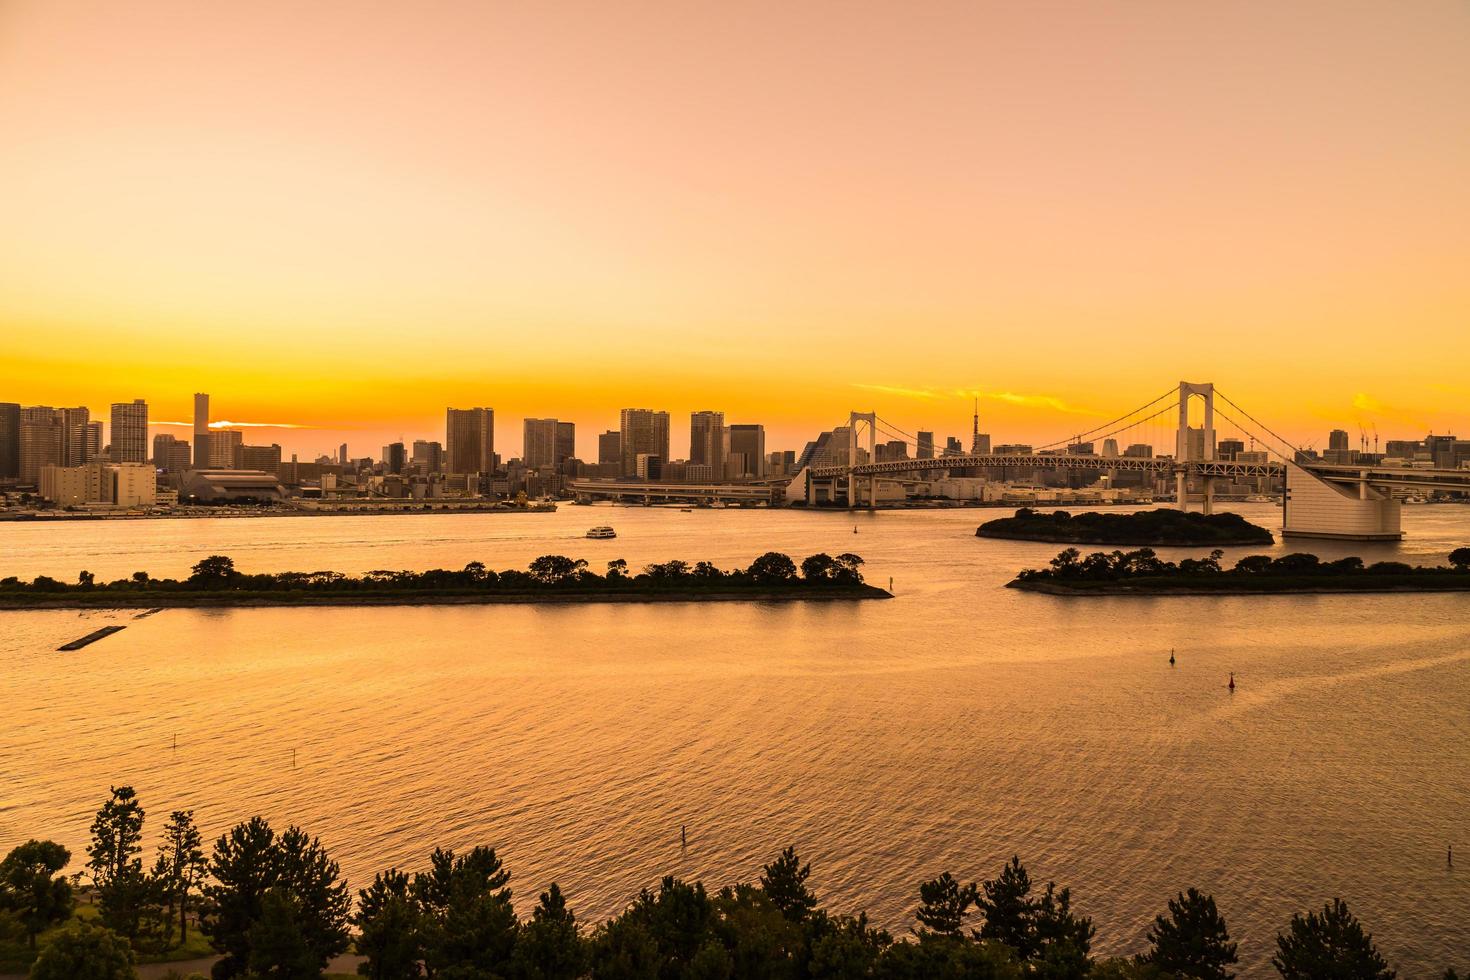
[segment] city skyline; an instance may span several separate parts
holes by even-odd
[[[0,10],[0,128],[12,137],[0,168],[0,325],[4,398],[24,403],[102,406],[144,393],[164,419],[189,419],[188,392],[204,389],[230,401],[229,418],[307,426],[282,438],[300,452],[434,431],[443,405],[493,403],[507,417],[567,417],[590,434],[624,403],[660,404],[676,417],[708,407],[762,423],[777,446],[833,424],[832,412],[872,408],[927,429],[964,433],[974,392],[989,429],[1022,441],[1050,437],[1057,410],[1085,421],[1105,414],[1114,394],[1189,377],[1221,380],[1295,436],[1360,422],[1403,431],[1470,429],[1465,332],[1469,153],[1464,4],[1358,7],[1322,2],[1070,10],[975,4],[914,18],[886,8],[653,8],[636,25],[609,11],[445,4],[434,12],[263,3],[233,12],[160,1],[69,14],[54,5],[17,0]]]

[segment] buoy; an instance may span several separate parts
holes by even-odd
[[[687,834],[685,825],[681,825],[681,847],[687,848]]]
[[[1171,654],[1169,660],[1171,666],[1175,665],[1175,654],[1173,649],[1171,647]]]
[[[1232,693],[1235,689],[1236,685],[1233,676],[1233,672],[1231,672],[1228,684],[1228,688]]]

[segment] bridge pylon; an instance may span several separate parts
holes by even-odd
[[[859,488],[859,478],[852,472],[857,464],[859,424],[866,424],[868,462],[875,462],[876,438],[876,413],[870,411],[866,413],[850,412],[848,428],[849,441],[846,464],[849,508],[861,507]],[[876,509],[876,476],[870,475],[868,479],[868,509]]]
[[[1179,385],[1179,408],[1175,458],[1176,499],[1178,510],[1188,510],[1188,487],[1189,463],[1209,462],[1215,460],[1214,395],[1214,383],[1196,383],[1181,381]],[[1197,397],[1204,402],[1204,416],[1202,429],[1192,429],[1189,424],[1189,410],[1191,401]],[[1213,512],[1213,477],[1202,475],[1202,511],[1207,515]]]

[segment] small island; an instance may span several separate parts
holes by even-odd
[[[1233,513],[1207,515],[1170,509],[1147,510],[1124,514],[1089,512],[1074,515],[1066,511],[1043,512],[1021,507],[1014,516],[990,521],[977,527],[976,536],[983,537],[1064,543],[1168,546],[1206,546],[1268,544],[1275,542],[1271,532]]]
[[[1268,595],[1320,593],[1470,592],[1470,548],[1459,548],[1448,554],[1449,566],[1423,567],[1390,560],[1367,564],[1357,556],[1325,562],[1314,554],[1296,553],[1274,558],[1260,554],[1241,558],[1229,570],[1221,566],[1222,551],[1214,550],[1208,557],[1170,562],[1159,559],[1152,549],[1092,553],[1084,558],[1078,550],[1070,547],[1056,556],[1045,569],[1025,569],[1006,587],[1063,596],[1134,595],[1140,596],[1213,595]]]
[[[495,571],[476,561],[459,570],[432,569],[424,572],[377,570],[355,577],[332,571],[247,574],[236,569],[231,558],[212,555],[195,564],[188,579],[154,579],[145,571],[108,583],[97,582],[92,574],[83,570],[74,584],[43,576],[26,583],[15,577],[0,579],[0,609],[136,608],[526,603],[845,600],[891,598],[890,592],[865,583],[860,570],[864,559],[854,554],[808,556],[799,566],[787,555],[768,551],[745,568],[725,571],[708,562],[689,563],[679,560],[653,564],[633,573],[622,558],[608,563],[604,574],[589,569],[587,561],[554,554],[536,558],[526,570]]]

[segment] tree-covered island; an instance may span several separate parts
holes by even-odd
[[[1221,563],[1223,552],[1216,549],[1203,559],[1186,558],[1176,563],[1160,559],[1150,547],[1131,551],[1095,552],[1084,557],[1076,548],[1068,548],[1052,559],[1047,568],[1022,570],[1007,587],[1057,595],[1157,595],[1427,592],[1470,591],[1470,548],[1458,548],[1448,555],[1449,566],[1414,566],[1393,560],[1367,564],[1358,556],[1323,562],[1316,554],[1294,553],[1275,558],[1259,554],[1242,558],[1227,570]]]
[[[12,576],[0,580],[0,609],[75,608],[142,608],[196,606],[471,604],[488,603],[749,600],[785,601],[890,598],[890,592],[865,583],[860,568],[864,559],[851,553],[810,555],[798,565],[787,555],[768,551],[743,569],[723,570],[705,560],[694,564],[679,560],[652,564],[635,573],[622,558],[609,562],[603,574],[590,569],[586,561],[559,555],[539,556],[524,570],[495,571],[473,561],[460,570],[431,569],[426,571],[374,570],[357,577],[333,571],[262,573],[241,573],[229,557],[215,555],[200,560],[186,579],[153,578],[145,571],[111,582],[99,582],[85,569],[73,584],[42,576],[28,582]]]
[[[1274,543],[1271,532],[1233,513],[1207,515],[1170,509],[1162,509],[1124,513],[1091,512],[1072,514],[1066,511],[1043,512],[1021,507],[1014,516],[990,521],[977,528],[976,537],[984,537],[1064,543],[1171,546],[1211,546]]]

